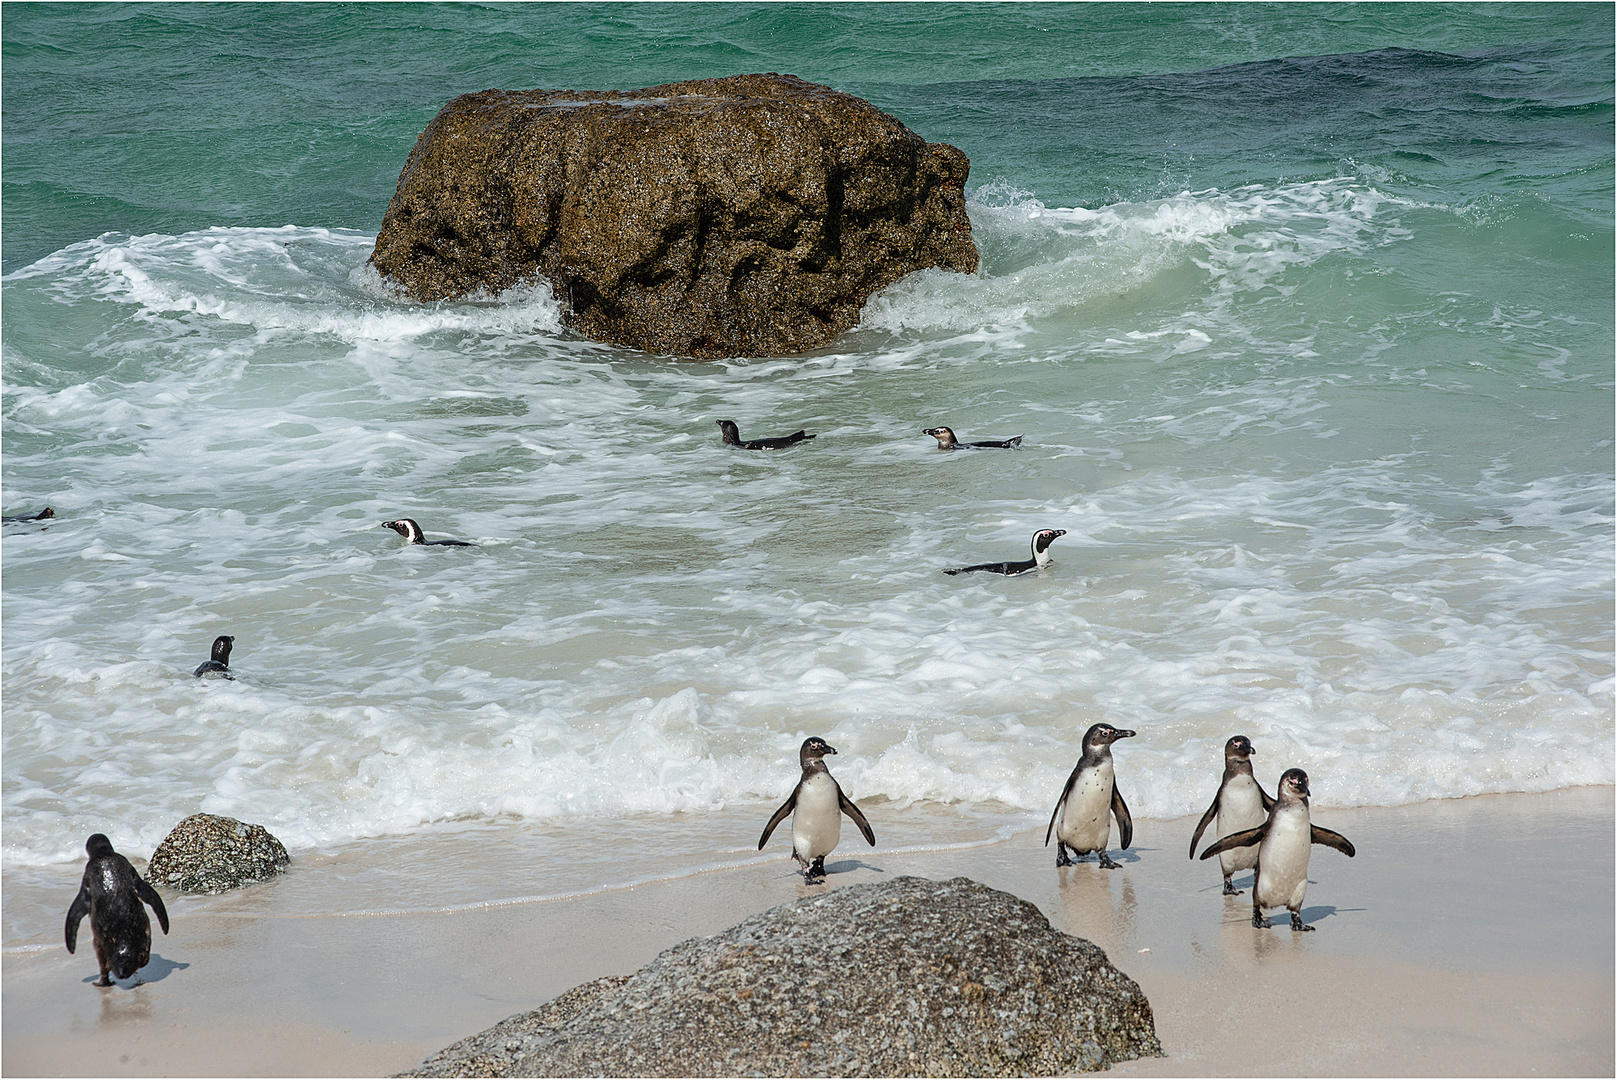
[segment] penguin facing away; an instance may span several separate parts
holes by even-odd
[[[822,883],[825,877],[824,859],[838,845],[841,815],[845,813],[855,824],[870,845],[875,846],[873,830],[859,808],[844,794],[824,763],[824,755],[836,755],[838,751],[819,737],[809,737],[800,747],[801,778],[793,792],[773,814],[764,828],[757,849],[762,850],[777,825],[790,813],[792,817],[793,856],[801,866],[805,884]]]
[[[210,659],[199,665],[193,672],[195,678],[214,678],[233,679],[234,677],[228,666],[233,645],[234,637],[229,635],[220,635],[213,641]]]
[[[1048,847],[1052,833],[1057,839],[1057,867],[1073,865],[1076,859],[1068,855],[1069,849],[1076,858],[1094,852],[1102,868],[1115,869],[1121,866],[1107,855],[1111,816],[1117,820],[1121,848],[1126,849],[1132,844],[1132,817],[1115,783],[1111,744],[1119,739],[1135,736],[1136,732],[1097,722],[1084,735],[1082,755],[1068,779],[1052,815],[1045,842]]]
[[[1254,883],[1252,925],[1263,930],[1272,925],[1263,915],[1263,910],[1284,905],[1290,912],[1292,931],[1312,931],[1317,928],[1303,923],[1300,912],[1306,894],[1309,856],[1312,844],[1323,844],[1352,857],[1356,854],[1353,844],[1339,833],[1311,824],[1308,800],[1310,794],[1307,774],[1300,768],[1291,768],[1282,773],[1272,809],[1264,825],[1221,838],[1202,852],[1201,860],[1236,848],[1257,846],[1257,875]]]
[[[801,429],[787,436],[773,437],[745,440],[740,438],[737,424],[732,420],[722,419],[715,421],[721,431],[721,438],[724,445],[753,450],[786,448],[801,442],[818,437]]]
[[[1225,745],[1225,767],[1219,788],[1211,804],[1198,823],[1190,843],[1189,857],[1194,859],[1197,845],[1207,825],[1217,818],[1215,836],[1221,837],[1262,826],[1275,802],[1256,781],[1250,759],[1256,752],[1247,736],[1237,735],[1228,739]],[[1257,847],[1241,847],[1220,854],[1224,895],[1239,895],[1242,891],[1234,888],[1232,880],[1233,873],[1256,866],[1258,855]]]
[[[90,836],[85,844],[89,857],[80,888],[65,917],[65,945],[70,954],[75,953],[78,929],[83,916],[89,915],[94,947],[100,969],[100,979],[94,985],[105,988],[112,985],[109,972],[122,980],[131,977],[149,962],[151,945],[150,921],[141,903],[150,904],[165,935],[169,928],[168,916],[162,900],[154,888],[137,874],[126,858],[115,852],[107,836],[99,833]]]
[[[1044,529],[1033,533],[1030,544],[1032,557],[1027,560],[977,564],[958,568],[946,569],[942,572],[951,576],[969,572],[982,571],[1011,576],[1023,574],[1047,565],[1053,560],[1048,550],[1056,539],[1066,534],[1066,530]]]
[[[434,546],[477,546],[470,542],[452,539],[427,541],[420,527],[413,519],[403,518],[381,523],[381,527],[388,528],[396,532],[411,545]]]

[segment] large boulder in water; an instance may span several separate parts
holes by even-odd
[[[963,192],[970,161],[954,146],[928,142],[865,100],[789,76],[770,74],[681,82],[624,92],[488,90],[455,98],[427,125],[409,154],[370,259],[393,289],[417,302],[487,297],[519,285],[548,280],[569,327],[596,340],[662,353],[701,357],[790,354],[820,346],[853,325],[869,296],[914,271],[937,267],[971,274],[978,267]]]
[[[437,1054],[408,1076],[945,1076],[1066,1075],[1144,1056],[1161,1056],[1151,1008],[1137,984],[1111,964],[1099,946],[1054,929],[1033,904],[962,877],[943,882],[901,876],[892,882],[844,887],[766,910],[713,937],[693,939],[667,950],[633,976],[610,977],[573,989],[533,1013],[519,1015]]]
[[[283,845],[261,825],[244,823],[224,816],[197,813],[181,821],[160,844],[149,861],[145,877],[153,884],[172,887],[188,893],[218,893],[265,879],[285,871],[291,861]]]

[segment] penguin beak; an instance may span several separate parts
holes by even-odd
[[[1116,729],[1114,738],[1119,738],[1134,737],[1137,733],[1132,730],[1120,729]]]
[[[824,753],[832,755],[837,755],[838,751],[833,747],[826,745],[824,748]]]

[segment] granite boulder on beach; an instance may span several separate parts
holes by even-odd
[[[268,878],[285,871],[291,860],[283,845],[261,825],[243,823],[231,818],[207,814],[195,814],[181,821],[153,852],[145,876],[150,882],[190,893],[219,893]]]
[[[756,1075],[785,1076],[1063,1075],[1161,1053],[1151,1008],[1142,991],[1093,944],[1054,929],[1035,905],[962,876],[943,882],[907,876],[883,883],[847,886],[771,908],[719,934],[674,945],[632,976],[608,977],[573,989],[545,1006],[452,1045],[406,1076]]]
[[[855,324],[868,297],[915,271],[932,267],[972,274],[979,265],[963,195],[970,162],[960,149],[926,140],[863,99],[787,75],[757,74],[672,83],[631,91],[481,91],[450,100],[421,133],[401,172],[369,261],[404,298],[425,302],[491,297],[514,287],[548,282],[567,326],[593,339],[654,352],[704,358],[798,353],[822,345]]]

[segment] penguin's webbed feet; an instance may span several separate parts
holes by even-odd
[[[97,987],[110,987],[115,985],[107,973],[103,972],[99,981],[92,984]]]
[[[1229,896],[1242,895],[1243,891],[1235,888],[1230,877],[1225,877],[1223,884],[1223,895]]]
[[[1304,924],[1298,912],[1291,912],[1290,916],[1291,920],[1291,928],[1293,932],[1310,931],[1317,929],[1313,926]]]
[[[805,884],[820,884],[825,881],[826,873],[824,866],[824,856],[816,858],[803,869]]]
[[[1255,909],[1252,916],[1252,927],[1260,929],[1267,929],[1271,927],[1271,922]]]
[[[1121,868],[1121,864],[1111,859],[1106,851],[1098,851],[1097,855],[1100,867],[1107,869],[1116,869]]]
[[[1056,866],[1059,868],[1074,865],[1074,860],[1070,858],[1064,845],[1058,842],[1058,850],[1056,860]]]

